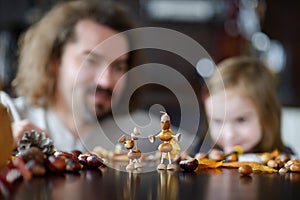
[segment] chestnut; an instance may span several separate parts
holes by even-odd
[[[89,154],[80,154],[78,157],[79,163],[85,166],[87,166],[87,156],[88,158]]]
[[[32,174],[32,175],[36,176],[40,176],[45,174],[46,172],[46,170],[43,164],[40,163],[35,161],[36,160],[31,160],[26,163],[26,167],[29,169]]]
[[[252,167],[249,165],[243,165],[238,168],[238,172],[242,175],[250,175],[253,171]]]
[[[86,163],[88,167],[93,168],[97,168],[103,166],[104,164],[103,165],[103,160],[101,158],[94,154],[90,154],[86,159]]]
[[[274,160],[270,160],[267,162],[267,166],[268,166],[272,168],[277,169],[278,167],[278,163]]]
[[[66,171],[71,172],[77,172],[81,170],[82,166],[79,162],[78,160],[68,159],[66,159],[66,168],[65,166]]]
[[[82,154],[83,153],[79,150],[75,150],[71,151],[71,154],[78,158],[78,156]]]
[[[198,166],[198,164],[199,164],[197,159],[195,158],[190,158],[192,159],[185,160],[181,160],[179,163],[180,168],[184,170],[184,171],[188,171],[190,172],[195,170]]]
[[[279,172],[279,174],[283,175],[287,173],[289,171],[287,169],[283,167],[284,168],[280,168],[278,172]]]
[[[238,161],[238,153],[237,152],[233,152],[229,154],[226,156],[226,157],[225,161],[228,162],[234,162]]]
[[[66,163],[66,159],[62,157],[49,156],[47,161],[47,165],[50,171],[53,172],[61,172],[65,171]]]
[[[74,160],[79,158],[72,153],[60,151],[58,151],[54,153],[54,156],[57,157],[61,157],[67,159],[74,159]]]
[[[290,171],[293,172],[300,172],[300,164],[298,163],[293,163],[295,164],[291,164],[290,167]]]

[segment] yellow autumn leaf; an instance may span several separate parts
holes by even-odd
[[[224,163],[223,162],[222,167],[227,167],[238,168],[243,165],[250,165],[252,167],[253,171],[260,171],[266,173],[275,173],[279,171],[268,166],[263,165],[257,162],[230,162],[228,163]]]
[[[201,168],[217,168],[221,166],[222,166],[223,161],[217,162],[213,160],[209,159],[197,159],[199,164],[197,165]]]

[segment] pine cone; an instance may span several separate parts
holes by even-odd
[[[44,154],[49,155],[50,155],[54,153],[54,148],[53,141],[49,138],[47,138],[44,132],[40,133],[39,133],[35,130],[30,131],[32,132],[25,132],[21,140],[19,140],[18,145],[18,152],[20,153],[25,150],[30,148],[31,147],[38,147]]]

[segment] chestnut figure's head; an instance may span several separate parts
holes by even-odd
[[[124,142],[124,147],[127,149],[132,149],[134,146],[134,140],[129,139]]]
[[[132,139],[127,139],[125,135],[122,135],[119,139],[119,141],[120,143],[124,143],[124,147],[127,149],[132,149],[134,146],[134,140]]]
[[[161,112],[163,111],[160,112],[164,114],[161,116],[161,126],[162,130],[168,130],[170,127],[170,119],[169,115],[165,112]]]

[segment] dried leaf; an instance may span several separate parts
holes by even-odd
[[[207,158],[203,159],[198,159],[198,164],[199,162],[198,169],[199,167],[202,168],[217,168],[221,166],[222,166],[223,161],[217,162],[213,160],[209,159],[205,159]]]
[[[252,167],[253,171],[259,171],[265,173],[275,173],[279,171],[268,166],[263,165],[257,162],[230,162],[228,163],[224,163],[223,162],[222,167],[227,167],[238,168],[243,165],[250,165]]]

